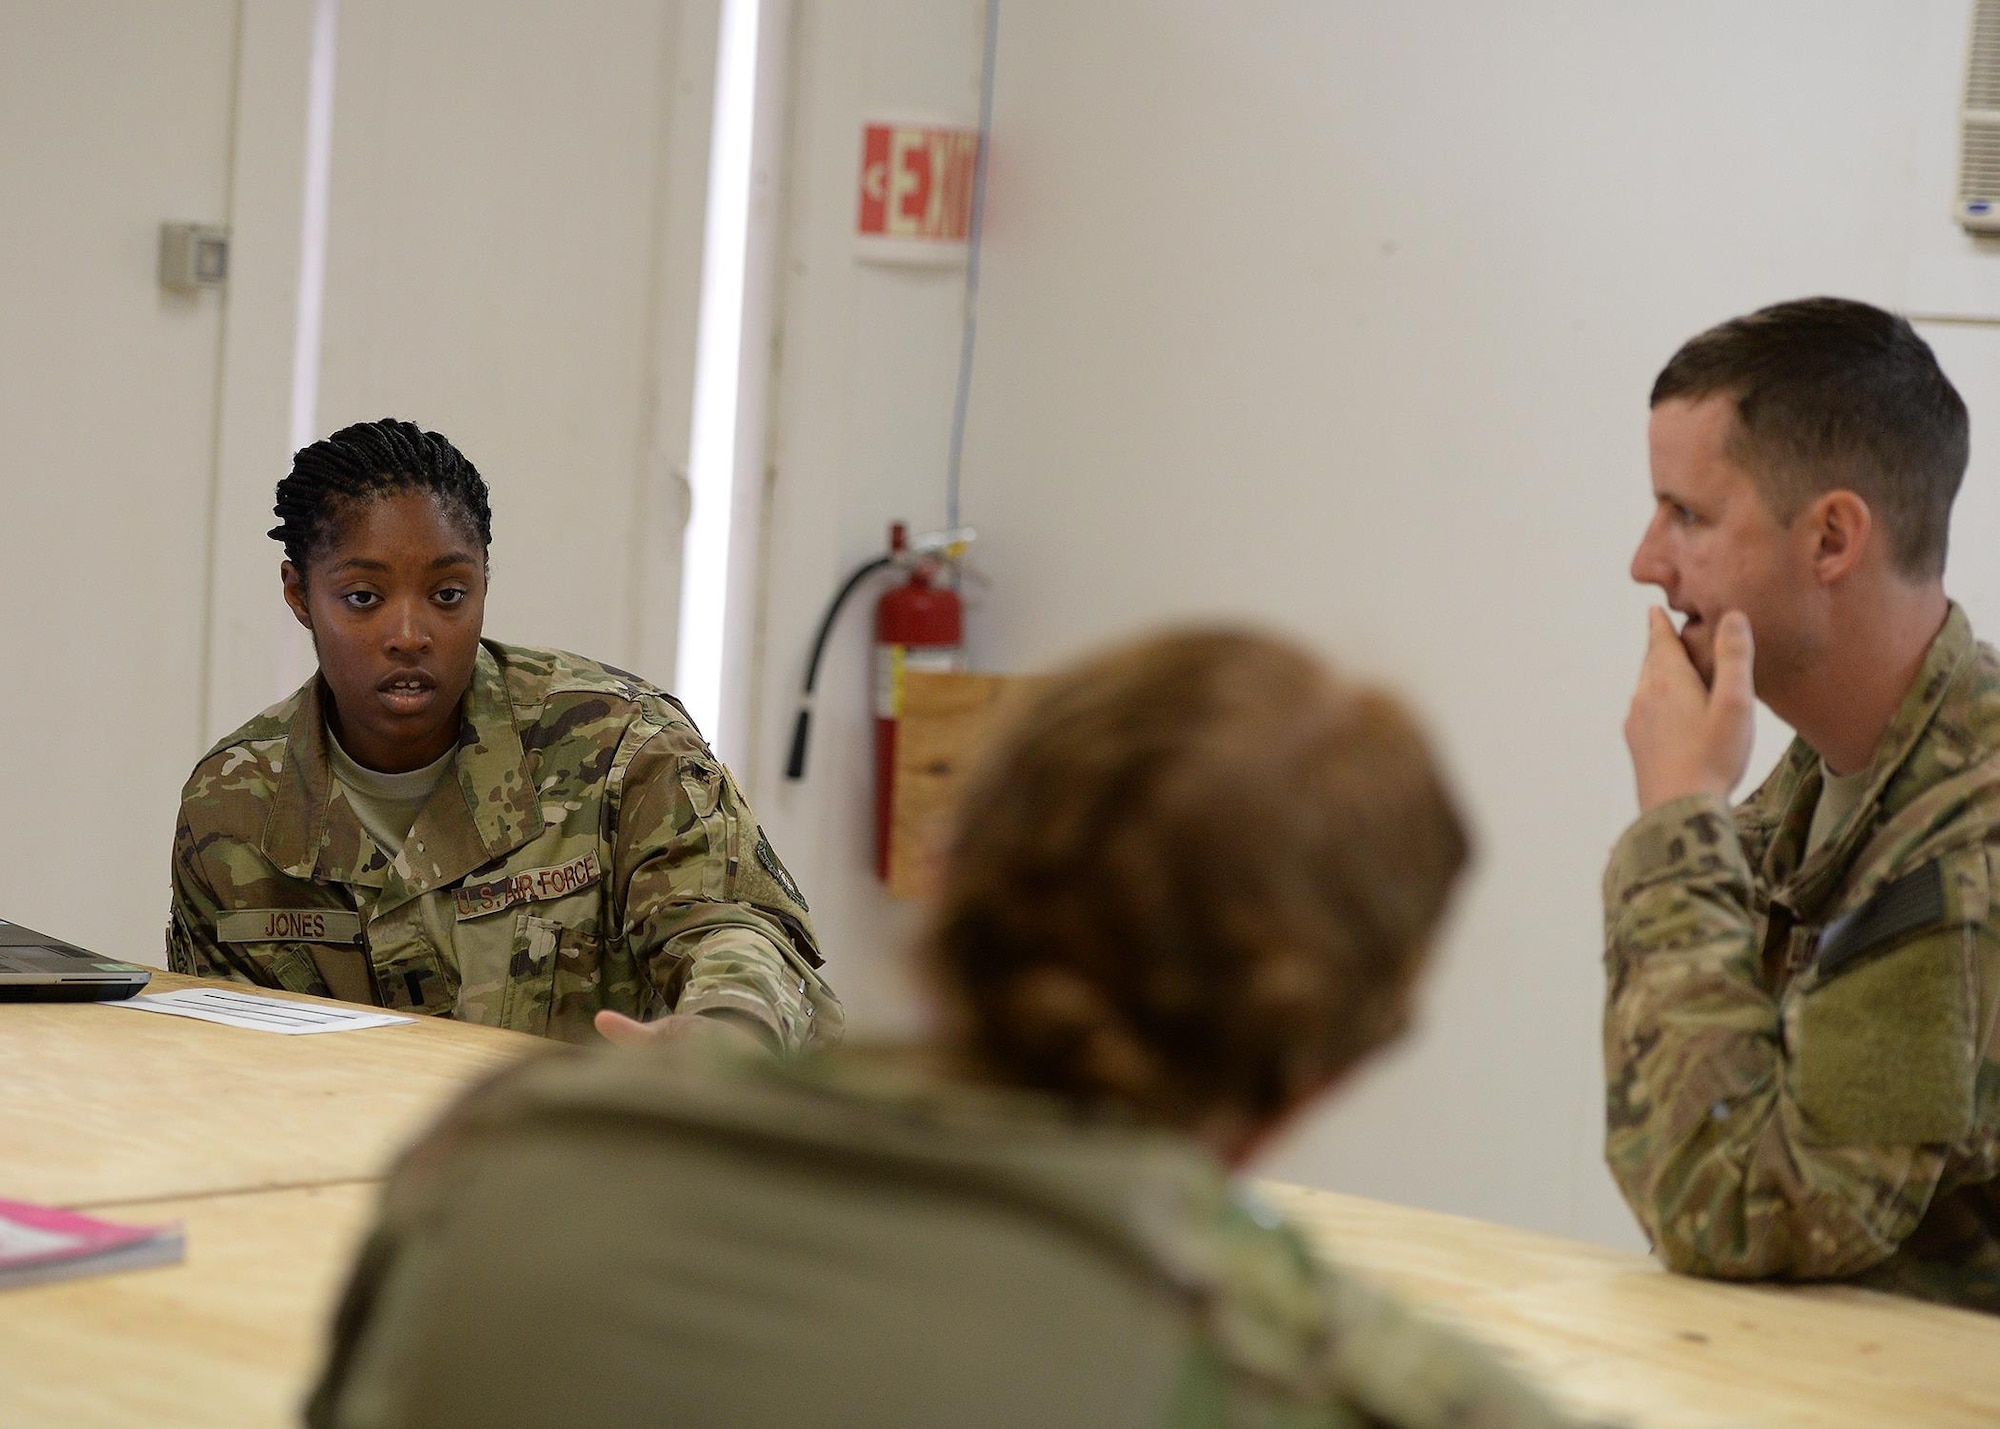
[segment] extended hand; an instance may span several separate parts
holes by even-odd
[[[622,1045],[635,1045],[664,1038],[697,1037],[720,1037],[739,1040],[762,1047],[766,1043],[747,1019],[725,1015],[673,1014],[646,1023],[609,1009],[595,1013],[594,1027],[608,1041]]]
[[[1642,814],[1683,795],[1711,792],[1726,797],[1744,775],[1754,739],[1753,637],[1747,617],[1733,610],[1722,617],[1714,639],[1714,682],[1705,688],[1664,609],[1650,610],[1648,648],[1624,727]]]

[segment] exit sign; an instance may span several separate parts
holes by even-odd
[[[979,137],[976,129],[949,126],[873,123],[864,126],[860,177],[857,234],[863,256],[890,261],[949,262],[961,260],[969,233]]]

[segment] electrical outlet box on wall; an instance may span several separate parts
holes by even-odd
[[[1926,7],[1907,80],[1918,97],[1909,194],[1909,266],[1904,308],[1912,317],[2000,322],[2000,4],[1992,0],[1961,0]]]
[[[1960,150],[1955,216],[1966,231],[1983,235],[2000,234],[2000,0],[1975,0],[1968,44],[1960,128]]]

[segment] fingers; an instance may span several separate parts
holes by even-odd
[[[1754,640],[1748,618],[1737,610],[1724,615],[1718,627],[1714,644],[1714,674],[1711,689],[1711,702],[1752,703],[1755,697],[1753,676]]]
[[[594,1027],[606,1040],[618,1045],[630,1045],[651,1040],[654,1034],[646,1024],[623,1014],[606,1009],[598,1011],[593,1020]]]
[[[1642,661],[1640,683],[1642,689],[1649,685],[1679,686],[1690,680],[1699,681],[1687,651],[1671,618],[1665,609],[1656,606],[1648,609],[1648,636],[1646,652]]]
[[[608,1009],[598,1011],[593,1020],[594,1027],[607,1041],[623,1046],[687,1038],[743,1040],[759,1046],[764,1044],[755,1029],[743,1019],[729,1014],[713,1015],[672,1014],[650,1021],[640,1021]]]

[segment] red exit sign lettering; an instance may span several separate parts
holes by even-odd
[[[923,125],[868,124],[864,127],[858,229],[862,239],[899,240],[943,244],[964,244],[969,232],[978,143],[977,129]]]

